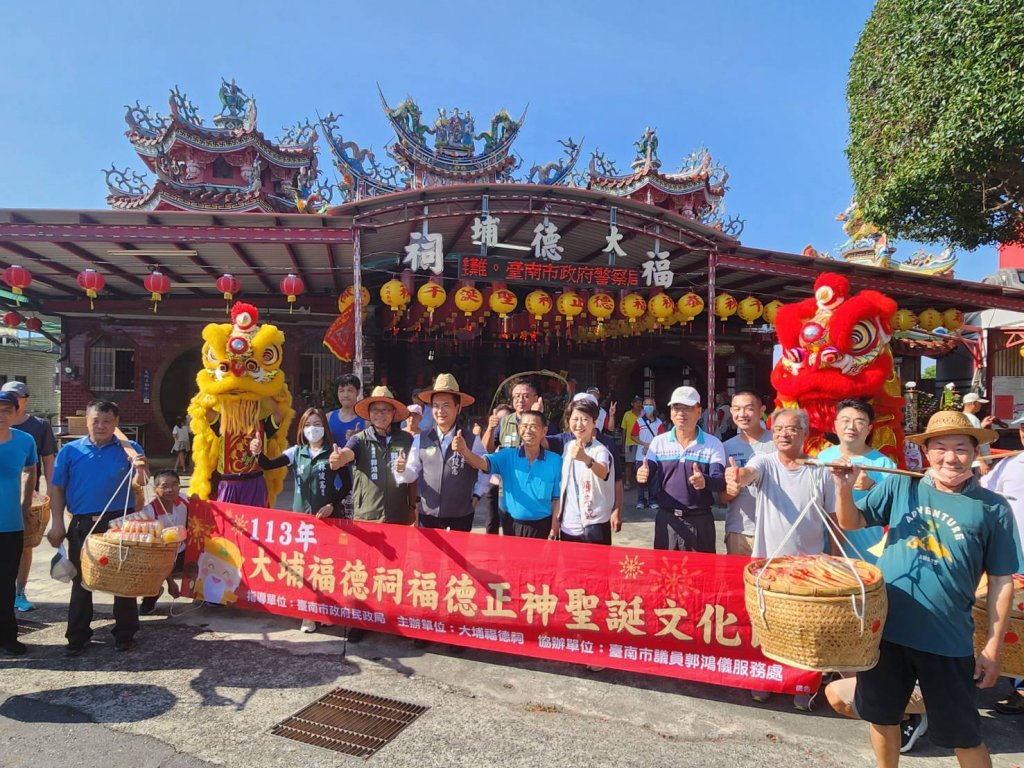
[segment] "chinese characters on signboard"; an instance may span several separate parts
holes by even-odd
[[[556,264],[533,260],[509,259],[463,255],[459,259],[459,279],[506,282],[510,285],[519,284],[565,286],[615,289],[637,287],[641,284],[639,270],[623,267],[594,266],[578,264]]]

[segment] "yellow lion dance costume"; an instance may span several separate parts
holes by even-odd
[[[251,438],[261,436],[267,457],[277,457],[287,445],[288,430],[294,416],[292,397],[280,368],[283,356],[284,333],[270,324],[259,326],[259,311],[252,305],[237,301],[231,312],[232,323],[211,323],[203,329],[203,366],[196,376],[199,392],[192,398],[188,410],[192,422],[194,471],[189,490],[205,500],[210,498],[212,474],[220,474],[217,500],[257,506],[270,506],[282,488],[287,468],[262,472],[249,448]]]

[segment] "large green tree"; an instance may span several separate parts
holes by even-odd
[[[891,236],[930,242],[944,241],[969,250],[985,244],[1020,241],[1024,235],[1024,4],[1020,0],[878,0],[857,44],[851,64],[847,94],[850,116],[850,139],[847,151],[858,200],[866,219],[878,225]]]

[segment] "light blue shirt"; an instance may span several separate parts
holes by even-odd
[[[10,439],[0,444],[0,532],[7,533],[25,530],[21,502],[21,480],[23,470],[34,468],[38,460],[35,441],[28,433],[12,428]]]
[[[87,515],[98,514],[108,510],[120,513],[134,510],[134,496],[130,482],[125,479],[131,465],[129,457],[116,438],[101,446],[97,446],[88,436],[66,444],[57,454],[53,472],[53,484],[64,489],[67,509],[74,515]],[[130,445],[141,455],[143,450],[136,442],[129,441]],[[61,514],[56,509],[53,514]]]
[[[843,531],[847,538],[843,543],[843,550],[850,557],[858,558],[873,564],[877,562],[878,556],[869,550],[880,543],[885,535],[884,529],[879,527],[869,527],[857,530]],[[873,450],[862,456],[850,456],[850,462],[858,466],[896,468],[895,462],[877,450]],[[832,446],[818,453],[817,460],[823,462],[834,462],[843,456],[839,446]],[[876,485],[886,481],[894,475],[868,471],[868,475]],[[871,488],[862,490],[853,490],[854,502],[861,500],[870,492]]]
[[[540,520],[552,515],[551,501],[559,499],[562,467],[562,458],[555,452],[541,448],[539,457],[531,463],[526,457],[522,448],[505,448],[485,456],[489,464],[489,472],[500,476],[504,490],[504,506],[508,513],[516,520]]]

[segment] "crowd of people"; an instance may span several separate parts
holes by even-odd
[[[709,434],[699,392],[687,385],[672,390],[664,422],[652,397],[635,397],[619,421],[613,401],[603,408],[596,390],[577,393],[550,423],[538,385],[526,377],[512,383],[509,403],[496,404],[485,423],[472,423],[465,412],[476,400],[448,373],[442,374],[408,406],[382,385],[363,398],[359,378],[349,374],[337,380],[338,410],[307,409],[297,421],[296,444],[271,459],[258,435],[247,446],[261,469],[291,468],[295,513],[468,532],[483,501],[486,533],[609,545],[622,524],[625,488],[637,487],[637,508],[655,508],[653,548],[710,553],[763,557],[831,552],[826,517],[845,530],[844,554],[878,563],[886,579],[890,607],[877,668],[831,684],[826,694],[836,710],[868,720],[879,765],[890,766],[932,725],[933,742],[955,749],[962,765],[988,765],[973,690],[996,683],[1015,574],[1024,570],[1019,530],[1024,522],[1024,456],[1005,460],[992,471],[975,471],[998,434],[971,414],[940,410],[921,434],[909,437],[927,457],[928,471],[920,478],[889,474],[895,463],[868,445],[875,413],[867,402],[846,399],[836,404],[834,446],[807,463],[808,415],[800,409],[779,409],[769,416],[762,396],[749,390],[734,393],[727,408],[731,436]],[[1,604],[13,609],[0,611],[0,648],[16,655],[26,650],[17,639],[14,611],[27,609],[21,526],[40,476],[45,477],[54,517],[47,538],[56,547],[67,542],[69,560],[79,566],[83,541],[90,531],[103,532],[112,517],[136,508],[136,493],[122,481],[131,466],[143,482],[148,468],[140,446],[116,440],[117,405],[96,400],[86,410],[87,435],[56,452],[52,437],[29,420],[25,385],[13,381],[0,392],[0,461],[3,505],[0,521]],[[77,576],[72,585],[66,636],[69,656],[83,654],[91,640],[92,596]],[[133,598],[114,598],[114,648],[130,651],[139,627],[139,606]],[[157,472],[154,514],[181,515],[185,505],[176,471]],[[990,637],[975,658],[971,609],[982,574],[986,574]],[[1020,682],[996,708],[1009,714],[1024,713],[1024,686]],[[725,506],[725,537],[718,543],[713,507]],[[811,697],[799,697],[795,706],[809,709]],[[154,597],[143,603],[142,612],[153,611]],[[1024,420],[1016,421],[1024,441]]]

